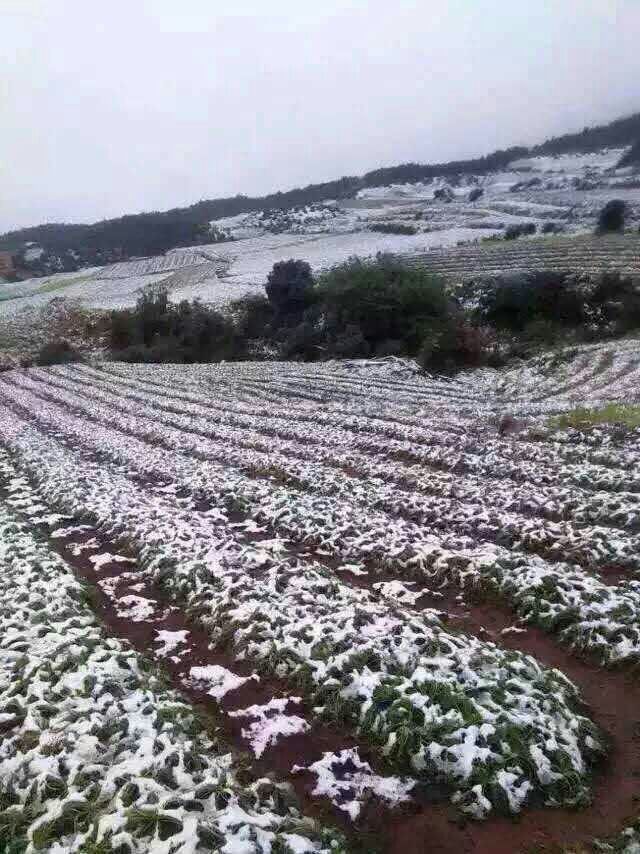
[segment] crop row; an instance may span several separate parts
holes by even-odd
[[[590,491],[598,489],[614,492],[640,491],[640,481],[633,477],[633,467],[640,462],[640,453],[633,444],[592,446],[555,440],[553,433],[548,433],[548,441],[506,442],[465,420],[449,430],[374,420],[366,417],[341,419],[320,413],[311,431],[311,420],[298,422],[296,410],[263,412],[238,409],[224,400],[213,403],[153,391],[131,382],[109,382],[98,372],[93,376],[69,370],[63,373],[32,372],[31,378],[66,388],[80,397],[98,398],[124,412],[148,414],[151,410],[159,420],[190,432],[214,436],[222,431],[245,442],[271,445],[277,440],[277,449],[317,462],[335,459],[343,464],[347,460],[359,470],[363,465],[365,471],[383,459],[392,460],[396,469],[404,461],[460,474],[477,472],[482,477],[508,477],[517,482],[530,482],[540,487],[567,480]]]
[[[481,817],[493,806],[516,812],[536,790],[552,804],[582,801],[589,765],[602,749],[597,731],[589,721],[575,712],[576,690],[558,671],[545,670],[529,657],[499,649],[495,645],[444,630],[434,612],[414,613],[382,604],[364,590],[354,590],[316,564],[266,555],[264,548],[252,547],[228,525],[215,525],[209,515],[182,508],[175,498],[136,484],[117,470],[76,455],[3,408],[0,414],[3,441],[18,465],[36,484],[47,507],[91,520],[111,536],[123,538],[137,553],[145,574],[163,585],[210,629],[213,641],[226,643],[238,655],[291,678],[310,696],[318,713],[353,721],[383,755],[428,780],[441,777],[454,787],[454,799],[461,808]]]
[[[413,573],[452,580],[468,585],[489,585],[509,597],[522,615],[547,628],[558,628],[567,642],[598,652],[609,662],[636,657],[640,648],[638,617],[640,610],[640,581],[627,581],[611,587],[574,565],[548,562],[537,556],[519,553],[496,544],[445,532],[433,532],[421,526],[368,509],[359,509],[354,503],[279,485],[268,477],[270,469],[262,470],[265,477],[258,479],[211,459],[211,454],[191,455],[182,452],[179,432],[171,443],[168,432],[153,424],[147,432],[135,423],[131,425],[132,436],[123,431],[122,420],[118,431],[56,409],[47,414],[47,406],[40,402],[37,420],[46,430],[57,430],[79,444],[139,473],[155,473],[191,497],[204,497],[214,506],[242,507],[257,524],[266,524],[291,540],[326,550],[345,563],[390,569],[403,574]],[[35,401],[14,389],[14,398],[28,410]]]
[[[121,429],[134,436],[160,443],[179,453],[184,452],[237,467],[247,473],[278,471],[282,479],[345,505],[348,513],[354,505],[410,520],[431,531],[444,531],[475,537],[507,547],[528,550],[554,560],[563,559],[594,566],[616,565],[637,569],[638,537],[606,528],[575,527],[568,521],[554,522],[488,505],[480,490],[463,502],[459,493],[451,497],[418,494],[374,476],[349,477],[340,467],[359,467],[359,463],[348,452],[340,456],[332,447],[300,445],[250,431],[211,424],[211,420],[161,412],[160,406],[141,406],[136,402],[123,404],[121,398],[95,389],[87,400],[76,393],[84,390],[70,382],[53,381],[37,383],[22,379],[19,384],[37,395],[108,426],[117,412]],[[28,408],[37,408],[33,398],[26,397],[25,404]]]
[[[345,393],[351,396],[335,405],[336,389],[334,381],[328,388],[333,406],[307,408],[287,401],[271,401],[269,406],[249,405],[238,400],[237,387],[225,392],[224,382],[212,371],[195,383],[193,392],[181,382],[184,372],[165,368],[166,373],[154,381],[146,372],[123,366],[109,366],[102,371],[86,370],[72,374],[77,379],[86,373],[86,381],[99,385],[117,382],[117,392],[128,386],[137,393],[151,393],[157,389],[156,397],[177,404],[187,413],[191,404],[207,410],[237,417],[259,416],[262,421],[287,426],[290,432],[314,423],[313,436],[323,437],[324,429],[334,431],[327,438],[332,444],[346,431],[342,441],[353,442],[353,433],[367,435],[371,433],[384,439],[423,445],[455,446],[462,452],[477,453],[479,441],[508,458],[521,459],[553,466],[561,463],[589,461],[597,466],[626,469],[639,461],[637,448],[629,445],[622,449],[604,444],[596,450],[589,447],[571,447],[561,435],[538,429],[534,443],[520,441],[514,448],[489,433],[486,417],[475,425],[470,424],[469,414],[475,415],[481,409],[480,399],[484,400],[485,411],[490,404],[489,413],[502,410],[509,402],[520,405],[515,398],[500,401],[481,377],[487,372],[478,371],[473,375],[479,386],[476,398],[462,398],[458,393],[451,399],[447,393],[449,383],[434,382],[428,408],[408,408],[404,396],[397,397],[389,387],[384,398],[371,400],[373,386],[368,386],[362,400],[354,396],[354,386],[347,386]],[[540,387],[541,377],[528,381],[522,371],[516,371],[512,382],[508,371],[505,381],[521,388],[523,397],[528,393],[529,407],[532,393],[528,386]],[[624,370],[640,362],[640,353],[633,350],[623,360]],[[292,380],[318,385],[311,374],[307,376],[296,372]],[[263,381],[273,388],[268,372]],[[385,446],[377,445],[376,453],[383,452]],[[411,447],[397,448],[411,453]],[[592,474],[597,481],[599,474],[597,470]],[[465,412],[465,400],[471,401]],[[433,424],[437,412],[437,429]],[[167,384],[172,391],[167,395]],[[495,372],[488,372],[494,378]]]
[[[287,792],[272,784],[239,785],[235,777],[234,758],[206,735],[190,709],[174,694],[166,690],[141,658],[119,641],[106,637],[89,608],[85,594],[65,563],[11,514],[10,504],[25,505],[22,485],[5,453],[0,457],[0,471],[6,496],[0,508],[0,817],[1,850],[61,850],[71,852],[124,846],[134,852],[195,852],[200,844],[224,851],[269,852],[274,844],[302,851],[328,850],[331,837],[325,835],[325,849],[316,830],[294,810]],[[34,510],[47,510],[41,502]]]

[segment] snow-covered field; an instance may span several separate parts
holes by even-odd
[[[619,161],[626,152],[627,148],[614,148],[592,153],[587,153],[539,156],[512,161],[511,167],[518,170],[527,169],[535,172],[550,173],[563,173],[570,178],[580,177],[585,174],[589,174],[600,177],[615,169]]]
[[[227,262],[228,268],[222,281],[239,288],[263,287],[267,276],[275,262],[293,257],[305,259],[315,271],[327,269],[352,257],[372,257],[379,253],[414,254],[427,252],[432,248],[449,246],[475,239],[477,233],[469,228],[451,228],[444,231],[407,235],[392,235],[365,231],[341,234],[307,235],[270,235],[203,247]]]
[[[391,359],[310,365],[245,363],[189,366],[89,365],[8,372],[0,375],[0,843],[29,841],[29,850],[82,851],[87,844],[127,844],[132,851],[195,851],[198,840],[221,852],[345,851],[331,821],[371,822],[371,803],[408,819],[443,797],[470,819],[522,813],[544,823],[537,806],[588,808],[590,793],[616,792],[620,763],[602,766],[605,754],[620,751],[614,724],[623,707],[604,717],[581,701],[589,672],[599,689],[640,656],[640,489],[638,432],[603,427],[582,433],[546,427],[546,415],[582,404],[640,401],[640,342],[631,340],[556,353],[505,372],[473,370],[452,380],[423,377],[409,361]],[[205,703],[218,721],[216,738],[193,715],[185,695]],[[500,437],[495,424],[505,411],[522,418],[518,433]],[[299,817],[320,802],[330,805],[323,828]],[[572,651],[589,655],[591,663],[572,668]],[[98,598],[82,594],[77,578],[95,585]],[[448,851],[461,851],[452,829]],[[293,808],[290,785],[303,801]]]

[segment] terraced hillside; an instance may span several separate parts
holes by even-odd
[[[640,762],[636,727],[640,688],[633,670],[640,652],[640,489],[638,432],[615,427],[561,431],[547,427],[547,414],[583,402],[640,399],[640,341],[559,353],[507,373],[480,370],[451,380],[424,377],[405,361],[174,366],[108,364],[8,372],[0,375],[0,591],[0,845],[11,851],[305,852],[309,851],[514,852],[582,844],[620,832],[635,810]],[[500,436],[495,421],[507,411],[521,418],[513,432]]]
[[[457,247],[442,248],[402,256],[410,263],[428,267],[435,272],[457,279],[481,275],[489,275],[536,270],[570,270],[597,274],[609,271],[618,271],[632,275],[640,275],[640,234],[598,236],[588,235],[569,237],[549,237],[490,242]]]

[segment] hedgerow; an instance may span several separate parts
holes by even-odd
[[[455,287],[423,267],[411,266],[391,256],[380,255],[371,261],[353,258],[314,277],[308,262],[292,259],[276,263],[265,286],[266,296],[253,295],[237,300],[223,313],[196,301],[173,304],[164,289],[146,289],[134,309],[111,312],[110,345],[115,359],[136,362],[204,362],[239,359],[273,358],[315,361],[333,358],[363,358],[388,355],[417,357],[426,371],[452,371],[466,366],[497,365],[514,356],[527,356],[541,347],[570,340],[591,341],[621,336],[640,326],[640,290],[633,280],[615,271],[598,276],[544,270],[473,279]]]

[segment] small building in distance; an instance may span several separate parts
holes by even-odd
[[[6,251],[0,251],[0,277],[5,279],[12,278],[15,274],[15,267],[11,253]]]

